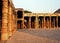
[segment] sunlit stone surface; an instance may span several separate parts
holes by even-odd
[[[1,5],[0,10],[0,37],[1,43],[60,43],[60,13],[55,12],[57,13],[35,13],[29,12],[31,13],[25,13],[23,8],[15,8],[13,3],[12,0],[0,0],[0,7]]]

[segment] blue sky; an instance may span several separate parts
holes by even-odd
[[[60,8],[60,0],[12,0],[14,4],[15,8],[22,8],[26,10],[27,10],[34,12],[45,13],[49,12],[47,13],[52,13],[58,9]]]

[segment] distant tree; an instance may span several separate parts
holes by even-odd
[[[33,13],[31,11],[25,10],[24,13]]]

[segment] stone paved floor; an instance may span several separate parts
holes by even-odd
[[[8,39],[6,43],[45,43],[44,41],[46,41],[42,38],[47,38],[47,39],[60,41],[60,29],[56,30],[30,30],[26,29],[28,30],[24,30],[20,29],[22,30],[17,30],[12,37]],[[47,41],[46,43],[49,43]],[[41,41],[41,39],[42,39],[42,40]]]

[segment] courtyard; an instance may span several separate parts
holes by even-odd
[[[48,30],[40,29],[36,29],[38,30],[34,29],[30,29],[32,30],[26,29],[18,29],[6,42],[4,43],[60,43],[60,29],[46,29]]]

